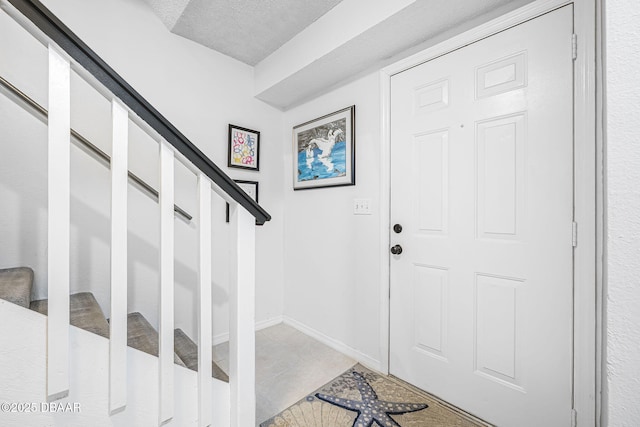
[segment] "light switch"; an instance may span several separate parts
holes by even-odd
[[[354,199],[354,214],[357,215],[371,215],[371,199]]]

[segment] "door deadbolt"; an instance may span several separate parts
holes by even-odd
[[[399,224],[395,224],[393,227],[394,232],[397,233],[401,233],[402,231],[402,226]]]

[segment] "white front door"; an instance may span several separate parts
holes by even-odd
[[[572,6],[567,6],[391,77],[391,225],[401,224],[401,232],[391,231],[391,245],[402,246],[402,253],[391,256],[390,373],[498,426],[570,426],[572,404],[573,198],[573,115]]]

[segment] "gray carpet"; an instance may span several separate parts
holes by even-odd
[[[159,340],[158,333],[142,314],[138,312],[129,313],[127,318],[128,340],[128,346],[157,357],[159,352]],[[174,362],[181,366],[186,367],[182,360],[174,353]]]
[[[33,269],[26,267],[20,267],[16,268],[0,269],[0,298],[29,309],[29,307],[31,296],[31,292],[34,276]]]
[[[31,301],[31,295],[34,277],[33,269],[26,267],[0,269],[0,298],[48,316],[48,299]],[[70,295],[70,324],[77,327],[109,339],[110,328],[102,310],[92,293],[88,292],[81,292]],[[136,312],[128,314],[127,321],[128,346],[158,357],[159,341],[157,332],[141,313]],[[174,334],[174,362],[179,365],[197,371],[198,367],[198,358],[197,345],[180,329],[175,329]],[[212,366],[212,377],[229,383],[229,376],[213,361]]]
[[[185,364],[186,367],[194,371],[198,371],[198,348],[196,343],[192,340],[180,329],[175,329],[174,334],[175,349],[176,353]],[[212,377],[213,377],[225,382],[229,382],[229,376],[214,362],[212,362]]]
[[[107,338],[109,337],[109,326],[99,305],[92,293],[88,292],[82,292],[70,295],[70,323],[72,325]],[[31,309],[45,315],[48,313],[48,300],[42,300],[32,301],[30,305]]]

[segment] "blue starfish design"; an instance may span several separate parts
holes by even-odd
[[[341,398],[320,393],[316,393],[316,397],[324,401],[348,410],[357,412],[358,414],[353,424],[353,427],[372,427],[374,420],[380,427],[402,427],[389,416],[393,414],[396,415],[418,411],[427,408],[428,404],[386,402],[379,400],[377,395],[371,386],[360,373],[353,371],[352,374],[356,380],[357,386],[362,398],[362,401]]]

